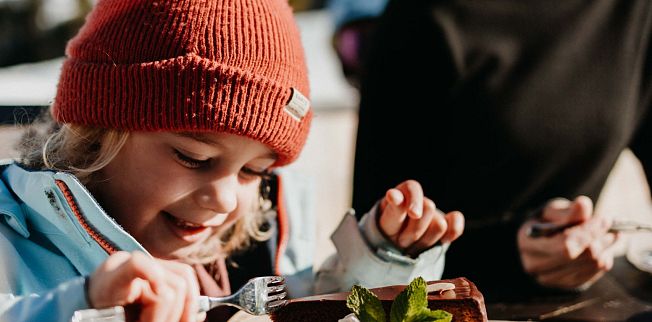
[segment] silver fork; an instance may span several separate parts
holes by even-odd
[[[254,315],[258,315],[269,314],[286,304],[287,290],[285,283],[284,278],[279,276],[264,276],[250,279],[245,285],[232,295],[225,297],[215,297],[201,296],[198,298],[199,312],[206,312],[218,306],[227,305],[235,307],[248,313]],[[124,307],[119,306],[102,309],[91,309],[76,311],[73,316],[71,322],[123,322],[127,321]]]
[[[283,277],[277,276],[266,276],[251,279],[241,288],[235,293],[226,297],[211,297],[201,296],[199,299],[199,312],[205,312],[222,305],[226,305],[233,306],[250,314],[255,315],[261,315],[270,313],[284,305],[286,301],[287,292]]]

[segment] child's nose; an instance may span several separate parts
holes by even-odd
[[[202,208],[209,209],[217,213],[221,213],[228,214],[235,210],[237,206],[237,198],[236,194],[237,186],[237,178],[226,177],[206,183],[197,193],[197,202]]]

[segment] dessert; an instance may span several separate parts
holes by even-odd
[[[452,314],[452,322],[486,322],[487,318],[483,296],[472,282],[462,277],[456,279],[427,282],[430,292],[427,297],[428,307],[432,310],[443,310]],[[272,314],[272,321],[277,322],[304,322],[313,321],[336,322],[352,313],[346,302],[350,292],[344,292],[307,297],[290,300],[287,305]],[[393,300],[405,289],[407,285],[395,285],[370,289],[379,299],[388,317]],[[452,290],[450,284],[455,285]]]

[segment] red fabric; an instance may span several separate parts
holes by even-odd
[[[201,290],[201,294],[216,297],[220,297],[230,295],[231,291],[228,275],[224,259],[221,259],[211,264],[207,265],[208,269],[202,265],[198,264],[193,266],[195,270]]]
[[[230,285],[227,271],[224,259],[220,259],[215,262],[205,266],[198,264],[193,266],[195,270],[201,290],[201,294],[214,297],[221,297],[230,295],[231,293]],[[221,321],[226,321],[234,314],[234,310],[227,306],[218,307],[208,312],[206,322]]]
[[[278,239],[276,252],[274,262],[274,270],[275,274],[281,276],[282,274],[280,268],[280,261],[287,247],[287,244],[289,240],[289,236],[290,225],[287,214],[284,200],[282,179],[281,176],[277,176],[278,185],[277,206],[278,234]]]
[[[270,146],[279,156],[276,166],[284,165],[296,159],[306,140],[312,115],[312,110],[298,122],[284,111],[294,88],[309,98],[308,78],[300,36],[287,0],[188,0],[184,1],[118,0],[100,0],[79,32],[68,44],[52,112],[57,121],[128,130],[155,131],[159,130],[225,132],[252,138]]]

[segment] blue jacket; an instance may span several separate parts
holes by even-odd
[[[147,252],[141,245],[108,216],[81,183],[72,175],[60,172],[26,170],[14,163],[0,165],[0,322],[43,321],[70,321],[74,311],[88,308],[84,290],[85,280],[108,256],[110,252],[118,250]],[[418,275],[430,280],[439,278],[443,269],[443,254],[446,247],[435,247],[423,253],[416,260],[403,256],[391,247],[376,228],[373,211],[358,224],[353,215],[346,215],[332,237],[338,252],[329,258],[315,275],[312,271],[312,254],[314,250],[314,223],[304,202],[307,190],[290,173],[284,176],[283,190],[295,198],[285,201],[279,216],[287,227],[277,230],[285,233],[275,237],[275,273],[286,276],[290,295],[297,297],[314,293],[348,290],[354,283],[370,287],[382,285],[406,283]]]

